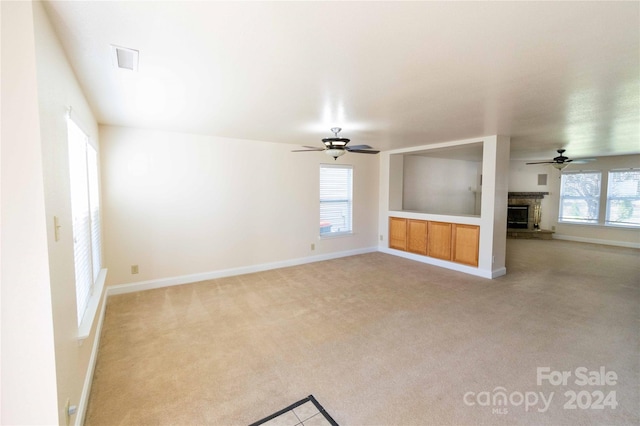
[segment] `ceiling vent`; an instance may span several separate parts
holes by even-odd
[[[137,50],[111,45],[112,57],[112,61],[114,66],[121,69],[132,71],[138,71],[138,65],[139,51]]]

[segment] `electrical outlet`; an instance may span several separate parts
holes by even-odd
[[[315,245],[313,242],[311,245],[311,249],[312,251],[315,250]]]
[[[132,265],[131,268],[131,274],[137,274],[139,273],[139,269],[138,265]]]
[[[66,423],[66,426],[69,426],[70,424],[70,415],[69,410],[70,404],[70,400],[71,399],[67,398],[64,410]]]
[[[71,399],[67,398],[64,410],[65,414],[66,426],[70,425],[71,421],[70,417],[76,414],[77,412],[77,406],[75,405],[70,405],[70,400]]]

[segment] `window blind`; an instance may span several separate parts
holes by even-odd
[[[352,232],[352,191],[353,169],[351,165],[320,165],[320,235],[325,236],[332,235],[347,234]]]
[[[97,153],[89,143],[88,137],[72,119],[68,118],[68,137],[70,188],[74,250],[75,278],[78,326],[80,325],[91,295],[93,284],[97,278],[101,267],[101,250],[98,175]]]
[[[574,173],[563,173],[561,177],[560,212],[559,217],[559,221],[564,222],[587,223],[598,223],[599,217],[600,196],[601,186],[601,172],[576,172]]]
[[[610,225],[629,226],[640,226],[640,169],[632,169],[628,170],[622,170],[610,171],[608,175],[607,205],[606,224]]]
[[[100,208],[99,177],[98,179],[98,160],[97,153],[94,147],[87,143],[88,195],[89,193],[89,204],[91,227],[91,244],[93,277],[93,282],[97,280],[101,267],[101,231]]]

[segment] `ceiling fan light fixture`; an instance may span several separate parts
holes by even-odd
[[[338,159],[336,158],[343,155],[346,153],[346,150],[338,148],[329,148],[324,151],[326,154],[334,158],[334,160]]]
[[[569,163],[564,163],[557,162],[552,164],[552,166],[558,170],[562,170],[569,165],[567,164]]]

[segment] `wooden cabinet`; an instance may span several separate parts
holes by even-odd
[[[458,224],[453,224],[452,230],[453,254],[453,261],[455,262],[478,267],[479,249],[479,236],[480,230],[479,226]]]
[[[401,250],[407,250],[407,219],[402,218],[389,217],[389,247]]]
[[[428,221],[428,249],[427,254],[428,256],[445,260],[451,260],[452,257],[451,252],[451,237],[452,223],[436,222]]]
[[[389,217],[389,247],[396,249],[424,255],[476,267],[478,267],[480,227],[476,225],[458,224],[453,223]]]
[[[423,220],[408,219],[407,222],[407,251],[419,254],[427,255],[427,222]]]

